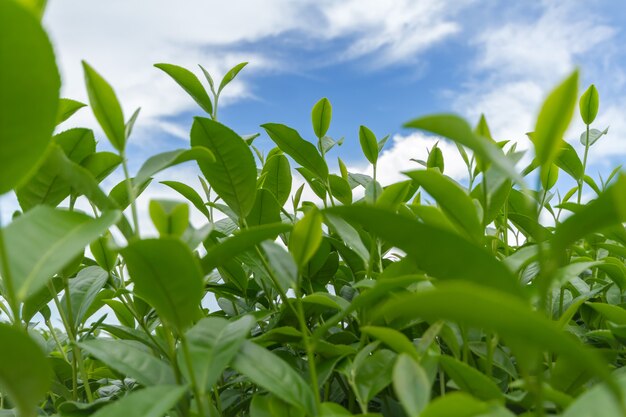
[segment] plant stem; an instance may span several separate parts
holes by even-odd
[[[196,379],[196,376],[194,371],[192,359],[189,351],[186,337],[184,333],[180,334],[181,347],[182,347],[186,365],[189,373],[192,386],[197,406],[201,416],[205,417],[206,415],[202,393]]]
[[[586,172],[586,168],[589,148],[589,142],[590,126],[586,124],[586,135],[585,148],[583,160],[583,178]],[[584,179],[579,179],[579,183],[577,201],[578,205],[579,204],[581,203],[582,193],[584,185]]]
[[[14,327],[21,328],[21,320],[19,304],[16,297],[13,279],[10,271],[8,255],[6,248],[3,225],[2,224],[2,211],[0,206],[0,265],[2,268],[0,272],[3,278],[3,282],[5,287],[5,293],[3,294],[9,305],[9,307],[12,313]]]
[[[125,152],[121,152],[120,156],[122,159],[122,164],[124,175],[126,180],[128,197],[131,207],[132,216],[134,225],[134,236],[138,237],[140,233],[139,230],[139,223],[136,202],[135,190],[131,179],[129,173],[126,155]]]

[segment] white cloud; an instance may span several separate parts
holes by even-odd
[[[383,186],[409,179],[402,172],[424,168],[410,159],[424,160],[428,159],[428,151],[437,143],[444,156],[444,174],[456,180],[461,180],[467,178],[467,169],[455,145],[444,139],[426,135],[418,132],[407,135],[394,135],[387,149],[382,152],[377,162],[377,179]],[[349,167],[350,171],[372,175],[372,169],[370,165],[365,165]]]
[[[611,50],[610,45],[617,31],[605,24],[581,2],[543,2],[540,8],[540,16],[488,25],[469,42],[477,49],[477,56],[470,66],[470,78],[460,92],[453,92],[453,106],[475,123],[481,113],[485,114],[495,138],[499,140],[512,139],[518,141],[518,149],[528,149],[531,145],[524,133],[533,130],[536,117],[544,98],[550,90],[578,65],[582,64],[583,75],[593,78],[621,78],[621,71],[616,71],[612,74],[594,58],[599,47],[609,55]],[[582,126],[576,113],[572,126],[568,133],[567,140],[575,144]],[[623,119],[614,114],[614,119]]]
[[[337,1],[241,0],[233,2],[190,0],[181,3],[162,0],[109,0],[105,2],[93,0],[50,1],[45,21],[56,48],[64,83],[63,94],[68,97],[84,101],[86,97],[80,61],[84,59],[97,69],[114,87],[128,117],[138,107],[143,107],[136,136],[144,137],[143,144],[161,128],[177,136],[183,136],[172,121],[164,122],[163,118],[199,108],[167,75],[153,67],[154,63],[167,62],[191,68],[197,75],[202,76],[196,64],[201,63],[213,73],[220,75],[238,62],[250,61],[251,65],[244,70],[249,75],[237,80],[226,89],[222,105],[241,98],[254,96],[250,75],[271,71],[299,71],[297,62],[289,58],[280,48],[259,48],[257,42],[279,38],[288,43],[298,42],[305,49],[340,39],[344,49],[335,59],[351,59],[374,53],[379,66],[409,59],[458,31],[460,27],[450,17],[469,2],[414,1],[406,0],[390,2],[366,1]],[[96,127],[90,111],[81,111],[71,123]]]

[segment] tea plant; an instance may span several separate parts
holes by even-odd
[[[172,64],[155,64],[199,105],[186,148],[153,155],[131,178],[125,150],[139,112],[126,119],[112,87],[92,66],[83,63],[90,108],[115,152],[98,151],[93,130],[79,127],[56,133],[54,128],[86,104],[58,97],[60,82],[52,48],[39,22],[42,12],[40,2],[3,0],[0,9],[0,193],[14,192],[21,208],[0,231],[1,320],[0,329],[0,415],[115,416],[409,416],[624,416],[626,319],[623,294],[626,287],[626,178],[617,168],[599,183],[585,172],[593,144],[608,132],[595,128],[600,96],[593,85],[579,99],[577,71],[552,91],[541,108],[531,139],[535,157],[524,169],[517,168],[525,159],[514,143],[494,140],[483,116],[474,129],[457,115],[441,114],[418,118],[405,124],[454,142],[468,169],[469,183],[459,183],[445,175],[445,158],[436,144],[403,181],[382,187],[376,179],[377,163],[386,140],[362,125],[357,134],[365,157],[372,166],[372,176],[350,172],[339,158],[339,174],[329,171],[328,159],[341,142],[326,136],[333,115],[330,101],[322,98],[312,109],[313,143],[288,126],[269,122],[260,127],[277,146],[266,154],[254,146],[255,136],[244,138],[217,120],[219,96],[246,64],[232,68],[218,85],[203,67],[206,84],[189,70]],[[181,196],[177,201],[151,200],[148,212],[159,237],[147,238],[140,232],[136,202],[158,172],[191,160],[202,170],[201,193],[184,182],[161,181]],[[586,129],[582,134],[583,158],[563,139],[577,105]],[[126,178],[106,193],[101,182],[119,168]],[[559,174],[571,177],[575,186],[562,195],[555,188]],[[189,222],[190,209],[205,215],[206,223],[197,229]],[[293,193],[292,165],[307,182]],[[303,201],[303,187],[309,187],[319,200]],[[77,201],[87,202],[92,213],[78,211]],[[213,296],[220,308],[206,307]]]

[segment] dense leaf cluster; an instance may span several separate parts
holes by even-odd
[[[246,65],[232,68],[218,85],[202,67],[209,89],[190,70],[171,64],[155,64],[199,105],[188,147],[151,156],[131,178],[125,152],[139,110],[127,119],[111,85],[92,67],[83,63],[89,105],[115,152],[98,151],[93,130],[75,128],[55,133],[55,128],[86,104],[58,97],[60,84],[52,48],[39,22],[42,2],[3,0],[0,7],[0,193],[14,192],[22,209],[0,231],[0,415],[113,416],[306,416],[335,417],[357,415],[406,417],[549,415],[568,417],[624,415],[626,311],[623,307],[626,287],[626,177],[617,169],[599,183],[585,173],[590,147],[608,131],[592,128],[599,106],[599,94],[592,85],[579,99],[577,71],[552,91],[541,108],[531,139],[535,157],[528,163],[514,143],[494,140],[483,116],[474,129],[459,116],[442,114],[419,118],[405,124],[454,142],[467,167],[469,182],[459,183],[445,175],[445,159],[436,144],[403,181],[382,187],[377,180],[377,164],[386,140],[362,125],[357,132],[361,147],[374,175],[350,173],[340,158],[338,174],[328,169],[329,154],[343,141],[326,136],[332,119],[332,104],[324,97],[311,112],[313,143],[288,126],[268,122],[261,127],[277,146],[265,155],[252,142],[217,121],[219,95]],[[159,237],[147,238],[140,233],[136,202],[157,173],[192,160],[202,172],[200,193],[186,182],[162,181],[181,196],[176,201],[150,200],[149,215]],[[584,151],[583,160],[563,138],[577,106],[586,127],[580,138]],[[100,185],[116,169],[122,169],[125,179],[106,193]],[[554,189],[559,174],[568,176],[573,187],[563,195]],[[200,228],[189,224],[190,209],[207,218]],[[293,192],[292,166],[307,182]],[[303,201],[305,186],[317,197],[317,201]],[[88,202],[89,215],[76,208],[77,201]]]

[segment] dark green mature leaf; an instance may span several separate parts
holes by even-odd
[[[419,362],[419,355],[413,343],[402,333],[397,330],[390,328],[375,326],[362,326],[360,331],[381,341],[392,349],[398,353],[404,353]]]
[[[436,399],[427,406],[420,417],[512,417],[515,415],[503,407],[482,402],[476,399],[471,396],[461,392],[455,392],[440,397]]]
[[[224,87],[230,83],[238,74],[248,63],[249,62],[243,62],[236,65],[227,72],[224,76],[218,88],[217,94],[218,94],[222,91]]]
[[[485,161],[489,161],[500,170],[507,174],[508,177],[518,183],[523,184],[523,179],[513,163],[507,159],[503,152],[497,145],[485,138],[476,136],[467,122],[459,116],[450,114],[441,114],[422,117],[405,123],[404,127],[414,128],[427,131],[432,133],[449,139],[472,150]]]
[[[281,207],[286,203],[291,192],[292,184],[292,177],[290,165],[287,157],[281,154],[277,154],[268,158],[262,170],[261,175],[263,178],[262,188],[269,190],[274,196]]]
[[[280,214],[281,208],[276,200],[275,196],[269,191],[263,188],[258,188],[254,206],[246,219],[248,226],[256,226],[265,224],[280,223],[281,219]]]
[[[434,198],[440,206],[442,210],[452,222],[465,231],[468,236],[475,241],[480,242],[484,234],[483,227],[478,217],[473,201],[463,188],[457,183],[442,174],[438,170],[428,169],[406,172],[405,174],[414,180],[416,184],[420,186]]]
[[[59,106],[57,111],[56,126],[65,121],[82,108],[87,106],[85,103],[79,102],[75,100],[64,98],[59,98]]]
[[[450,356],[443,355],[438,358],[439,363],[448,376],[454,381],[461,390],[466,391],[473,396],[483,400],[501,400],[504,396],[494,381],[475,368]]]
[[[261,245],[270,266],[282,290],[286,292],[291,288],[295,289],[298,281],[298,269],[296,264],[292,257],[279,245],[273,242],[265,241]]]
[[[191,71],[179,66],[171,64],[162,63],[153,65],[167,74],[187,92],[202,109],[210,115],[213,113],[213,107],[210,99],[206,91],[196,76]]]
[[[322,227],[323,218],[320,212],[316,209],[311,209],[304,217],[295,224],[289,238],[289,250],[299,268],[302,268],[313,256],[321,243],[323,234]]]
[[[213,246],[207,248],[207,253],[201,261],[202,268],[205,273],[208,273],[215,268],[223,264],[234,257],[250,249],[264,241],[269,239],[273,240],[281,233],[289,231],[292,226],[288,224],[271,224],[251,227],[237,233],[233,236]]]
[[[80,342],[79,345],[83,350],[113,369],[120,373],[136,380],[143,385],[148,386],[154,385],[173,384],[175,381],[174,373],[167,363],[159,359],[152,354],[140,343],[135,341],[106,339],[102,338]]]
[[[431,226],[392,212],[379,208],[359,206],[327,208],[331,214],[336,214],[348,221],[357,223],[371,232],[377,235],[390,244],[404,250],[408,256],[416,260],[419,267],[430,275],[440,279],[460,279],[499,289],[506,292],[523,297],[524,291],[506,266],[482,249],[454,233],[447,230]],[[449,259],[456,259],[450,263]]]
[[[311,388],[301,376],[283,360],[274,354],[250,341],[245,341],[242,345],[232,364],[233,368],[247,377],[252,381],[288,403],[301,409],[310,415],[316,415],[314,396]]]
[[[607,381],[615,393],[617,388],[608,371],[604,360],[595,352],[585,347],[569,335],[565,334],[554,322],[531,310],[528,304],[506,293],[464,282],[443,284],[434,290],[402,295],[388,301],[376,311],[375,317],[391,320],[401,317],[405,319],[413,317],[428,320],[450,320],[466,325],[496,331],[506,340],[544,351],[550,351],[561,355],[582,369],[587,370]]]
[[[574,71],[571,75],[552,91],[545,101],[538,116],[534,132],[531,138],[534,144],[536,155],[539,165],[543,167],[548,166],[555,160],[562,146],[562,139],[569,124],[572,118],[577,98],[578,80],[578,71]]]
[[[136,183],[142,183],[161,171],[165,169],[188,161],[195,160],[200,164],[210,164],[216,161],[215,157],[209,149],[200,146],[196,146],[189,149],[180,149],[166,152],[155,155],[149,158],[142,166],[135,177]]]
[[[215,155],[216,163],[199,163],[200,168],[210,185],[229,207],[241,217],[247,217],[254,204],[256,193],[256,178],[257,172],[253,155],[249,147],[241,137],[227,127],[217,122],[205,118],[195,117],[191,132],[191,146],[202,146],[207,148]]]
[[[70,322],[74,327],[82,324],[91,305],[94,301],[98,293],[105,285],[109,276],[108,272],[97,266],[91,266],[83,269],[79,272],[75,278],[69,280],[69,287],[71,311],[68,311],[67,294],[64,294],[61,304],[64,313],[66,317],[70,318]]]
[[[162,417],[172,408],[176,405],[186,391],[186,387],[173,385],[159,385],[157,386],[149,387],[133,392],[114,402],[98,410],[92,417],[118,417],[122,415],[130,417]]]
[[[134,284],[134,291],[136,295],[142,298],[155,308],[160,317],[179,332],[185,331],[197,318],[203,293],[203,274],[197,259],[189,248],[182,241],[172,238],[142,240],[133,242],[121,252],[125,260],[129,273]]]
[[[270,137],[282,151],[291,156],[295,161],[318,177],[320,180],[325,181],[328,175],[328,168],[326,163],[317,150],[314,145],[304,140],[297,131],[284,125],[272,123],[262,125]]]
[[[624,414],[624,409],[619,403],[615,401],[610,389],[604,384],[596,384],[596,385],[578,397],[574,402],[562,415],[562,417],[584,417],[597,415],[600,406],[602,417],[622,417]],[[626,396],[626,374],[622,372],[615,375],[616,382],[619,386],[623,396]]]
[[[366,409],[368,404],[373,397],[389,385],[392,381],[392,377],[393,367],[396,356],[394,353],[388,350],[379,350],[374,353],[364,358],[364,360],[357,365],[355,363],[355,370],[354,383],[355,393],[362,409]]]
[[[225,369],[231,362],[237,354],[241,345],[247,337],[256,321],[250,316],[244,316],[235,321],[229,322],[224,319],[216,317],[208,317],[201,320],[186,332],[186,338],[196,380],[202,392],[209,391],[215,385]],[[187,366],[185,365],[183,351],[179,349],[178,356],[179,366],[186,378],[190,380]]]
[[[86,86],[91,107],[95,117],[114,148],[121,152],[124,151],[126,145],[125,124],[122,109],[113,89],[102,76],[93,69],[90,65],[83,61],[83,66]]]
[[[9,398],[16,405],[20,415],[27,416],[35,415],[34,411],[39,402],[45,397],[52,380],[52,370],[48,361],[41,349],[29,336],[26,332],[6,324],[0,324],[0,366],[0,391],[7,394]]]
[[[256,394],[252,399],[250,406],[250,417],[272,417],[276,416],[295,417],[306,417],[303,411],[285,402],[273,395],[262,395]]]
[[[95,219],[80,213],[40,206],[19,217],[3,230],[8,260],[8,267],[13,278],[17,299],[23,300],[43,287],[51,277],[62,269],[78,255],[91,242],[99,236],[119,219],[120,215],[118,211],[105,212],[99,218]],[[0,258],[0,262],[7,261]]]
[[[580,114],[582,119],[585,124],[590,125],[595,119],[598,112],[599,106],[599,95],[597,90],[594,84],[591,84],[585,92],[581,97],[579,101],[579,106]]]
[[[359,131],[359,139],[361,146],[363,152],[365,156],[371,164],[376,164],[378,157],[379,152],[378,147],[378,143],[375,135],[370,129],[365,126],[360,126]]]
[[[330,101],[326,98],[321,98],[315,105],[312,110],[312,114],[311,115],[313,128],[315,133],[318,138],[321,138],[325,136],[328,130],[331,121],[332,115],[332,107]]]
[[[427,376],[426,372],[419,363],[409,355],[405,354],[399,354],[393,369],[393,384],[394,390],[400,401],[408,417],[419,417],[420,414],[429,403],[431,391],[431,384]]]
[[[53,51],[47,36],[36,17],[16,2],[3,0],[0,4],[0,60],[3,64],[0,73],[0,139],[0,195],[21,184],[36,168],[45,155],[56,121],[60,84],[60,80]]]

